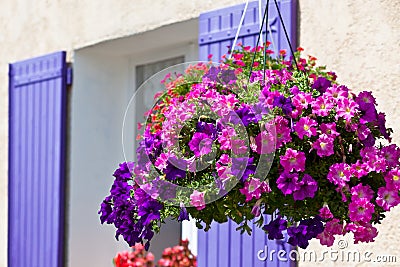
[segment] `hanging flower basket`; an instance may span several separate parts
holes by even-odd
[[[400,174],[399,164],[400,150],[395,144],[390,144],[391,129],[385,128],[385,114],[377,112],[375,99],[370,92],[353,93],[345,86],[338,83],[335,74],[317,66],[315,57],[301,58],[301,47],[295,53],[295,60],[286,58],[284,50],[275,59],[267,44],[261,48],[242,47],[233,51],[230,58],[224,57],[219,64],[199,63],[188,68],[185,73],[168,75],[161,85],[157,103],[149,112],[139,144],[136,163],[122,163],[114,174],[115,180],[110,192],[101,205],[100,218],[102,223],[114,224],[117,229],[116,236],[122,236],[129,245],[146,241],[147,248],[154,232],[159,232],[163,221],[169,216],[178,221],[195,220],[198,227],[208,230],[212,221],[222,223],[230,219],[236,222],[241,233],[251,233],[250,220],[263,229],[270,239],[282,239],[284,231],[289,235],[288,244],[306,248],[310,239],[317,238],[321,244],[331,246],[337,235],[354,234],[354,242],[372,242],[377,235],[377,230],[373,225],[381,222],[386,211],[399,204]],[[271,221],[264,221],[263,213],[273,215]]]

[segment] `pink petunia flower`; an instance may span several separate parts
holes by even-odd
[[[274,120],[275,125],[276,129],[276,147],[277,149],[281,147],[285,144],[291,141],[292,141],[292,139],[290,133],[291,132],[289,127],[288,126],[288,120],[281,116],[277,116]]]
[[[384,178],[387,184],[389,184],[393,187],[398,190],[400,190],[400,170],[399,168],[395,168],[391,170],[384,176]]]
[[[231,149],[231,137],[236,136],[236,133],[234,129],[230,127],[223,128],[220,135],[218,135],[218,142],[221,144],[220,149],[223,150],[227,150]]]
[[[210,153],[212,148],[213,141],[207,134],[203,133],[198,133],[196,132],[193,136],[191,140],[188,144],[190,149],[191,149],[196,157],[200,157],[202,156]]]
[[[239,190],[242,194],[246,196],[246,200],[245,201],[247,202],[253,199],[253,198],[258,199],[260,198],[262,193],[269,191],[270,191],[269,187],[264,184],[266,182],[261,182],[259,179],[255,178],[250,178],[250,179],[246,181],[243,188],[239,189]]]
[[[329,98],[333,100],[334,102],[338,102],[341,99],[348,98],[348,93],[349,89],[347,87],[343,86],[332,85],[331,87],[327,88],[326,92],[323,95],[323,97]]]
[[[317,126],[317,122],[315,120],[311,119],[308,117],[303,117],[299,119],[299,121],[295,124],[294,128],[297,133],[299,137],[299,138],[303,139],[304,135],[309,136],[307,137],[315,136],[316,134],[316,128],[313,126]]]
[[[322,117],[328,116],[330,112],[334,105],[333,105],[331,101],[328,100],[330,99],[322,96],[317,98],[311,104],[314,115],[315,114],[319,116],[324,116]]]
[[[160,155],[155,162],[155,166],[160,170],[164,170],[167,166],[168,162],[168,160],[171,154],[169,153],[161,153]]]
[[[374,205],[365,198],[360,198],[362,199],[357,199],[349,204],[349,217],[351,221],[356,222],[362,222],[367,223],[372,219],[372,215],[374,212]]]
[[[292,99],[292,103],[296,109],[301,110],[308,108],[308,106],[311,102],[313,98],[312,97],[311,93],[299,92],[300,93],[296,94],[295,95]]]
[[[336,119],[340,118],[340,117],[346,120],[347,121],[351,121],[351,119],[355,116],[356,110],[357,106],[358,107],[357,103],[353,100],[348,98],[344,98],[339,100],[338,103],[336,110],[337,116],[336,114]]]
[[[321,123],[320,125],[320,129],[322,133],[332,137],[334,138],[340,135],[341,134],[336,131],[336,123],[332,122],[333,123]]]
[[[280,164],[282,165],[286,172],[297,171],[304,171],[305,169],[305,162],[306,160],[305,153],[300,151],[294,150],[290,148],[289,147],[286,151],[285,155],[281,156],[280,157]]]
[[[321,157],[326,157],[334,154],[334,139],[325,134],[321,134],[317,140],[313,143],[313,148],[317,150],[317,155]]]
[[[330,210],[328,206],[326,205],[324,205],[319,211],[319,215],[324,219],[328,219],[333,218],[333,215]]]
[[[350,169],[348,164],[344,163],[336,163],[331,166],[328,173],[327,178],[330,182],[340,187],[341,187],[345,186],[346,182],[350,181],[351,174]]]
[[[360,184],[357,185],[351,188],[351,200],[353,201],[357,201],[355,200],[363,198],[365,199],[368,201],[369,201],[373,198],[374,194],[374,192],[369,185],[364,185],[360,183]]]
[[[394,144],[392,144],[388,146],[384,146],[381,151],[381,154],[383,158],[385,158],[388,167],[392,168],[398,165],[399,163],[400,153],[400,149]]]
[[[275,151],[276,147],[276,139],[274,135],[270,132],[266,131],[263,131],[260,133],[255,137],[256,151],[259,154],[269,154]]]
[[[206,206],[204,196],[205,193],[204,192],[200,192],[196,190],[194,190],[192,194],[190,196],[190,204],[194,206],[197,210],[201,210],[205,208]]]
[[[351,165],[350,170],[352,175],[358,178],[360,178],[367,175],[368,173],[366,164],[363,163],[358,160],[357,162]]]
[[[350,223],[346,225],[346,229],[348,232],[352,232],[354,236],[354,243],[356,244],[359,242],[373,242],[378,233],[377,229],[374,227],[369,223]]]
[[[400,198],[398,194],[399,190],[394,188],[380,187],[378,190],[378,196],[376,199],[376,203],[386,211],[388,211],[393,207],[397,206],[400,202]]]

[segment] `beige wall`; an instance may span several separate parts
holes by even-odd
[[[55,1],[28,1],[2,0],[0,12],[0,85],[0,267],[6,266],[7,206],[7,114],[8,108],[7,81],[7,63],[59,50],[67,50],[72,59],[72,50],[107,40],[127,36],[171,23],[196,17],[204,11],[243,2],[242,0],[196,1],[170,1],[160,0],[152,1],[151,7],[146,0],[124,1],[108,1],[104,0],[90,1],[65,0]],[[396,108],[400,101],[400,97],[396,94],[400,85],[400,21],[398,16],[400,8],[397,0],[343,0],[339,1],[317,0],[300,0],[300,43],[307,51],[320,59],[320,63],[337,72],[340,81],[357,90],[369,89],[375,92],[381,110],[388,114],[388,124],[395,129],[394,141],[400,143],[400,124],[397,124],[397,117],[400,113]],[[399,208],[383,222],[377,242],[367,248],[379,254],[398,254],[400,261],[400,237],[398,224],[400,213]],[[307,263],[301,266],[311,265]]]
[[[399,1],[387,0],[381,0],[377,1],[369,0],[327,1],[323,0],[300,0],[300,44],[305,48],[307,52],[317,57],[321,63],[337,73],[339,81],[355,91],[372,90],[377,100],[379,110],[387,113],[387,125],[394,130],[393,141],[400,146],[400,126],[399,121],[400,111],[398,107],[400,103],[400,6]],[[372,252],[376,255],[397,255],[397,263],[392,265],[388,263],[357,263],[341,262],[333,263],[329,259],[319,264],[306,262],[299,264],[302,266],[400,266],[400,207],[397,207],[383,222],[378,228],[379,234],[374,243],[358,246],[349,246],[348,251]],[[316,250],[320,247],[318,242],[314,242],[307,250]],[[345,240],[350,243],[353,239],[348,236]],[[332,249],[340,251],[336,245]],[[327,249],[324,247],[320,252]]]

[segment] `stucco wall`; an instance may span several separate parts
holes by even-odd
[[[328,1],[300,0],[300,43],[308,53],[316,56],[321,64],[326,65],[337,73],[339,81],[355,91],[369,90],[373,92],[377,100],[379,110],[387,113],[387,126],[392,127],[394,131],[393,141],[399,145],[400,139],[399,109],[400,101],[399,91],[400,85],[400,16],[400,8],[399,1],[385,0],[376,1],[370,0]],[[352,262],[332,262],[328,259],[318,264],[307,262],[301,263],[300,266],[400,266],[400,234],[399,230],[400,216],[400,207],[397,207],[383,222],[378,228],[379,235],[375,242],[367,245],[349,246],[348,251],[372,252],[376,255],[397,255],[397,264],[366,262],[362,263]],[[308,250],[317,250],[320,242],[313,242]],[[352,237],[346,237],[346,242],[352,242]],[[319,254],[327,248],[319,249]],[[337,245],[332,248],[339,251]]]
[[[91,1],[64,0],[56,1],[39,1],[2,0],[0,12],[0,25],[1,29],[0,40],[0,155],[0,267],[6,266],[7,244],[7,148],[8,93],[7,63],[58,50],[67,50],[71,59],[73,49],[79,48],[105,40],[127,36],[175,22],[197,17],[200,12],[243,2],[242,0],[196,1],[168,1],[162,0],[152,1],[151,7],[146,0],[125,1],[109,1],[105,0]],[[377,95],[380,110],[388,114],[388,124],[395,130],[394,141],[400,144],[400,124],[396,124],[400,111],[396,108],[400,101],[400,97],[396,94],[400,85],[400,20],[398,16],[400,9],[399,1],[387,0],[344,0],[338,1],[318,0],[300,0],[300,43],[308,52],[319,58],[321,63],[336,71],[340,81],[357,90],[370,89]],[[376,254],[399,254],[400,238],[398,226],[400,209],[396,209],[383,223],[380,229],[380,237],[368,249],[376,251]],[[301,266],[311,266],[308,262]]]

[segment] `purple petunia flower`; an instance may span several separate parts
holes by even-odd
[[[290,98],[291,97],[286,98],[282,95],[276,97],[274,97],[273,102],[273,107],[280,107],[285,115],[289,115],[292,112],[293,108],[292,102]]]
[[[189,220],[189,216],[186,208],[182,202],[180,206],[181,210],[180,208],[180,213],[178,219],[178,221]]]
[[[254,174],[256,170],[256,165],[253,164],[254,160],[254,158],[241,157],[237,158],[233,157],[232,160],[231,174],[236,177],[240,177],[240,182],[245,182],[248,178],[250,174]]]
[[[182,178],[186,177],[186,167],[185,169],[177,167],[173,164],[169,163],[168,164],[165,170],[164,171],[167,180],[172,181],[176,180],[178,178]]]
[[[317,78],[317,79],[312,86],[313,89],[315,89],[321,93],[321,94],[326,92],[327,88],[331,86],[332,85],[330,81],[324,77],[321,76]]]
[[[113,210],[112,211],[112,206],[111,202],[112,200],[112,196],[110,195],[105,198],[101,204],[101,207],[98,213],[98,214],[102,214],[100,216],[100,220],[102,224],[105,222],[107,222],[107,224],[110,224],[114,222],[113,220],[109,220],[111,214]]]
[[[252,110],[248,107],[247,106],[243,106],[243,107],[235,111],[231,111],[231,112],[229,115],[229,121],[234,124],[240,124],[240,119],[243,124],[243,125],[247,127],[250,123],[256,123],[257,121],[255,115]]]
[[[279,217],[267,224],[268,225],[263,226],[263,230],[267,231],[268,233],[268,238],[269,240],[278,239],[283,239],[284,237],[282,231],[286,230],[287,228],[287,221],[281,218],[281,216],[277,216]]]
[[[160,219],[160,211],[163,207],[163,205],[156,200],[152,199],[151,199],[139,206],[138,211],[138,215],[142,217],[140,218],[143,219],[143,225],[149,225],[151,221],[155,220]]]
[[[298,184],[298,188],[294,191],[293,196],[294,200],[302,200],[308,197],[313,198],[318,188],[318,184],[317,183],[310,175],[306,174],[305,173],[302,179]]]
[[[324,231],[324,227],[322,222],[322,218],[318,215],[313,218],[305,219],[306,220],[301,220],[299,225],[303,225],[307,226],[307,233],[306,235],[309,240],[316,237],[316,236]]]
[[[307,235],[307,226],[305,225],[300,225],[296,227],[295,226],[291,227],[288,228],[287,232],[290,237],[288,240],[288,243],[294,246],[298,246],[301,248],[306,249],[309,244],[309,239]]]
[[[196,128],[197,132],[204,133],[206,134],[214,140],[217,138],[217,129],[214,124],[210,123],[208,123],[200,121],[200,122],[197,123]]]
[[[286,195],[291,194],[296,190],[299,188],[298,185],[297,180],[298,182],[298,175],[297,173],[293,173],[283,172],[279,177],[277,180],[277,187]]]

